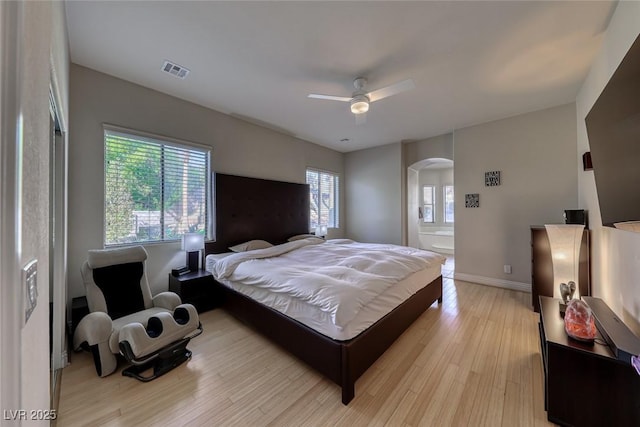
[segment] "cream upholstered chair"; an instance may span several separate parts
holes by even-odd
[[[123,375],[131,376],[144,381],[150,381],[191,358],[191,353],[186,347],[190,339],[200,334],[202,330],[196,309],[190,304],[182,304],[178,295],[172,292],[163,292],[152,297],[149,286],[146,271],[147,253],[142,246],[89,251],[88,258],[81,270],[90,313],[81,320],[74,334],[74,349],[88,348],[92,352],[98,376],[107,376],[117,369],[117,354],[121,354],[133,365],[123,371]],[[153,374],[144,377],[141,373],[153,367]]]

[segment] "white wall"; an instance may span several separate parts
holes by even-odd
[[[530,226],[563,222],[563,210],[577,208],[577,175],[578,161],[576,155],[575,104],[570,104],[457,130],[454,137],[455,225],[456,274],[473,276],[482,284],[482,277],[510,282],[518,289],[530,289],[531,268]],[[484,173],[488,171],[501,171],[501,186],[484,187]],[[480,194],[480,208],[464,208],[465,194],[476,193]],[[512,265],[512,274],[504,274],[503,269],[504,264]]]
[[[48,303],[49,251],[49,117],[50,55],[50,42],[52,35],[52,4],[41,2],[26,2],[23,41],[24,45],[24,64],[21,89],[23,102],[21,111],[24,119],[24,138],[23,159],[24,171],[22,181],[22,241],[21,266],[25,265],[31,260],[38,259],[38,304],[22,332],[21,385],[22,409],[49,409],[49,307]],[[61,94],[65,92],[64,81],[59,81]],[[58,40],[58,44],[67,43],[64,39]],[[55,63],[64,63],[63,58]],[[60,52],[54,52],[58,59]]]
[[[10,300],[2,298],[3,317],[2,364],[2,409],[44,410],[50,408],[49,315],[48,295],[49,255],[49,84],[55,85],[60,103],[60,113],[67,121],[68,113],[66,107],[68,89],[66,71],[68,55],[62,3],[42,2],[22,2],[6,8],[2,5],[2,18],[13,19],[12,33],[2,32],[2,49],[12,46],[18,49],[18,57],[14,63],[4,64],[3,84],[11,85],[17,91],[14,105],[6,104],[7,86],[2,87],[3,107],[3,122],[12,114],[14,123],[18,123],[17,138],[3,134],[3,144],[15,144],[14,159],[4,159],[15,165],[3,171],[4,184],[13,185],[17,193],[17,199],[4,200],[2,217],[15,219],[16,233],[13,253],[3,252],[3,256],[13,261],[2,266],[11,270],[10,275],[20,284],[21,268],[34,259],[38,262],[37,274],[38,298],[36,307],[27,323],[23,326],[24,317],[22,287]],[[4,407],[7,398],[5,384],[14,385],[10,401],[19,405],[15,407]],[[4,317],[10,304],[18,317]],[[49,425],[48,421],[23,423]],[[20,354],[19,361],[12,358],[16,351]],[[13,240],[14,236],[3,235],[3,239]],[[17,284],[2,282],[3,287]],[[7,272],[3,271],[2,277],[8,277]],[[9,360],[12,367],[4,365]],[[17,73],[9,72],[9,67]]]
[[[581,166],[578,173],[580,208],[588,209],[592,241],[592,291],[595,296],[603,298],[607,303],[636,333],[640,333],[640,234],[622,231],[602,226],[593,172],[583,172]],[[590,149],[584,119],[626,53],[640,32],[640,2],[619,2],[612,17],[604,38],[602,47],[577,97],[577,158],[581,159],[582,154]]]
[[[345,204],[346,212],[346,236],[357,241],[383,243],[402,244],[403,200],[401,192],[403,186],[402,149],[402,143],[396,143],[379,147],[351,152],[345,154],[345,175],[347,199]]]
[[[407,237],[407,246],[418,248],[419,246],[418,233],[421,219],[418,216],[418,210],[420,206],[419,183],[418,185],[419,175],[419,171],[411,168],[407,168]]]
[[[212,146],[212,169],[218,172],[262,178],[304,183],[306,167],[311,167],[334,172],[343,176],[343,155],[338,152],[231,117],[159,92],[76,65],[71,65],[70,109],[73,120],[70,127],[69,178],[69,258],[68,267],[71,296],[85,295],[79,271],[88,249],[103,248],[104,194],[104,145],[102,124],[106,123]],[[184,264],[184,252],[180,251],[179,243],[147,245],[149,254],[148,267],[150,285],[154,294],[167,289],[169,269]],[[332,230],[329,237],[342,237],[342,229]],[[340,223],[344,224],[344,209],[341,209]]]

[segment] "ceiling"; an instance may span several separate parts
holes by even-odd
[[[343,152],[402,141],[423,139],[468,126],[574,101],[599,46],[616,2],[473,1],[427,2],[307,2],[105,1],[66,1],[66,9],[72,62],[235,116],[266,125],[279,131]],[[351,96],[354,77],[366,76],[370,91],[406,79],[413,79],[417,88],[371,104],[366,123],[357,125],[347,103],[306,98],[309,93]],[[190,69],[190,73],[184,81],[160,71],[165,59]]]

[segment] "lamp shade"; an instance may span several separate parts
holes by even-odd
[[[626,222],[622,222],[614,223],[614,227],[621,230],[636,232],[640,232],[640,221],[630,221]]]
[[[204,235],[199,233],[185,233],[182,238],[182,250],[189,252],[198,251],[204,248]]]
[[[583,233],[584,225],[578,225],[568,224],[558,225],[555,224],[551,225],[545,225],[550,245],[552,258],[554,283],[554,298],[561,298],[559,284],[563,283],[567,284],[570,281],[578,282],[579,263],[580,247]],[[576,285],[576,293],[573,298],[579,299],[579,287]]]
[[[323,237],[327,235],[327,226],[325,225],[318,225],[315,230],[315,235]]]

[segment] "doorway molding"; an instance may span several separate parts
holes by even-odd
[[[421,226],[419,211],[421,208],[420,204],[421,198],[420,194],[421,186],[419,176],[420,171],[426,169],[446,169],[454,167],[454,163],[451,159],[439,157],[429,157],[417,161],[411,164],[406,167],[405,182],[404,191],[406,195],[405,200],[405,244],[411,247],[420,248],[419,239],[419,234]],[[455,222],[450,226],[455,228]]]

